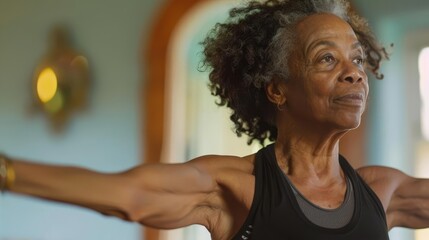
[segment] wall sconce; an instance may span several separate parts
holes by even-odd
[[[63,27],[55,27],[51,33],[49,50],[37,68],[34,75],[32,87],[34,104],[38,110],[41,110],[49,119],[54,130],[59,131],[63,129],[72,114],[78,110],[82,110],[86,107],[90,82],[88,64],[87,58],[80,54],[72,48],[68,31]]]

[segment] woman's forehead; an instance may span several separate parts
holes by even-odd
[[[336,16],[331,14],[316,14],[305,18],[298,24],[296,29],[297,33],[298,43],[305,49],[302,49],[306,51],[319,42],[325,43],[329,43],[339,41],[348,41],[352,45],[357,43],[357,38],[352,28],[347,22]]]

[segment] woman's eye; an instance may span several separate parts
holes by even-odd
[[[331,63],[335,61],[335,58],[333,56],[329,55],[325,56],[321,59],[322,64],[323,63]]]
[[[363,65],[364,63],[364,59],[361,57],[356,58],[354,59],[354,63],[358,64],[359,65]]]

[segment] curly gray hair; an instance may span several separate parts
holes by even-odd
[[[286,81],[288,77],[288,61],[291,50],[295,46],[296,32],[296,25],[304,18],[313,14],[326,13],[334,14],[344,20],[351,26],[362,45],[366,56],[366,66],[379,78],[383,78],[378,72],[382,59],[388,57],[385,49],[380,46],[373,36],[368,26],[367,21],[352,11],[348,2],[344,0],[270,0],[263,2],[254,1],[248,2],[245,6],[232,9],[229,18],[226,23],[218,23],[203,42],[205,59],[203,66],[210,68],[210,87],[212,94],[219,97],[218,105],[230,107],[232,111],[230,119],[234,122],[237,135],[246,134],[250,137],[249,144],[254,140],[258,140],[262,145],[266,139],[275,140],[277,136],[277,129],[273,120],[276,114],[276,108],[267,98],[264,87],[275,77]]]

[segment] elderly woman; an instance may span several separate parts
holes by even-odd
[[[0,186],[7,191],[83,206],[103,213],[157,228],[170,229],[196,224],[204,225],[215,240],[262,239],[276,240],[293,239],[323,239],[336,240],[388,239],[388,230],[396,226],[422,228],[429,226],[429,181],[410,177],[395,169],[380,167],[367,167],[354,170],[338,152],[339,140],[349,131],[358,127],[365,107],[369,89],[365,69],[368,68],[381,78],[377,72],[381,59],[387,57],[384,50],[374,40],[365,21],[350,10],[348,3],[342,0],[274,0],[263,3],[251,2],[244,7],[232,9],[229,21],[216,27],[205,41],[205,63],[211,70],[210,77],[212,93],[220,97],[220,102],[233,110],[231,118],[239,135],[243,133],[262,143],[269,139],[275,142],[253,155],[243,157],[227,156],[203,156],[182,164],[166,165],[162,164],[142,165],[118,174],[104,174],[78,168],[41,165],[2,157]]]

